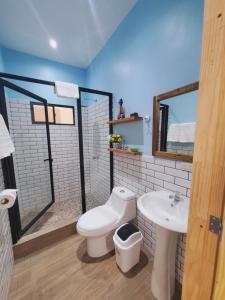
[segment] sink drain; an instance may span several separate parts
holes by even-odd
[[[170,219],[169,218],[165,218],[166,221],[170,221]]]

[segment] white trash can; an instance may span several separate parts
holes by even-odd
[[[122,225],[116,230],[116,231],[113,237],[113,239],[115,246],[116,257],[116,261],[120,269],[125,273],[127,272],[140,261],[140,253],[141,243],[143,238],[142,234],[136,226],[130,223],[126,223]]]

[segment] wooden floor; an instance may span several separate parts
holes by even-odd
[[[92,259],[87,256],[85,242],[83,238],[76,234],[64,240],[16,261],[10,291],[9,300],[93,300],[141,300],[145,299],[154,300],[150,290],[150,277],[153,259],[152,257],[148,257],[142,251],[141,256],[141,262],[125,275],[120,272],[115,262],[115,255],[111,253],[102,259]]]

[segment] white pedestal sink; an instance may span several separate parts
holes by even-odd
[[[171,300],[174,294],[175,282],[175,263],[177,242],[178,232],[183,233],[187,233],[188,216],[189,202],[186,198],[182,199],[178,202],[174,203],[174,193],[166,191],[159,191],[155,192],[152,192],[145,194],[139,198],[137,204],[138,208],[145,217],[151,221],[157,224],[156,228],[156,245],[153,268],[151,282],[151,287],[153,295],[159,300]]]

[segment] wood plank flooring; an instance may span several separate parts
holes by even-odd
[[[151,293],[150,286],[150,277],[153,259],[142,252],[140,263],[125,275],[120,272],[115,262],[115,255],[112,253],[100,259],[92,259],[87,256],[85,240],[77,234],[66,239],[34,253],[24,258],[18,259],[15,264],[15,267],[10,289],[9,300],[93,300],[150,300],[154,299]]]

